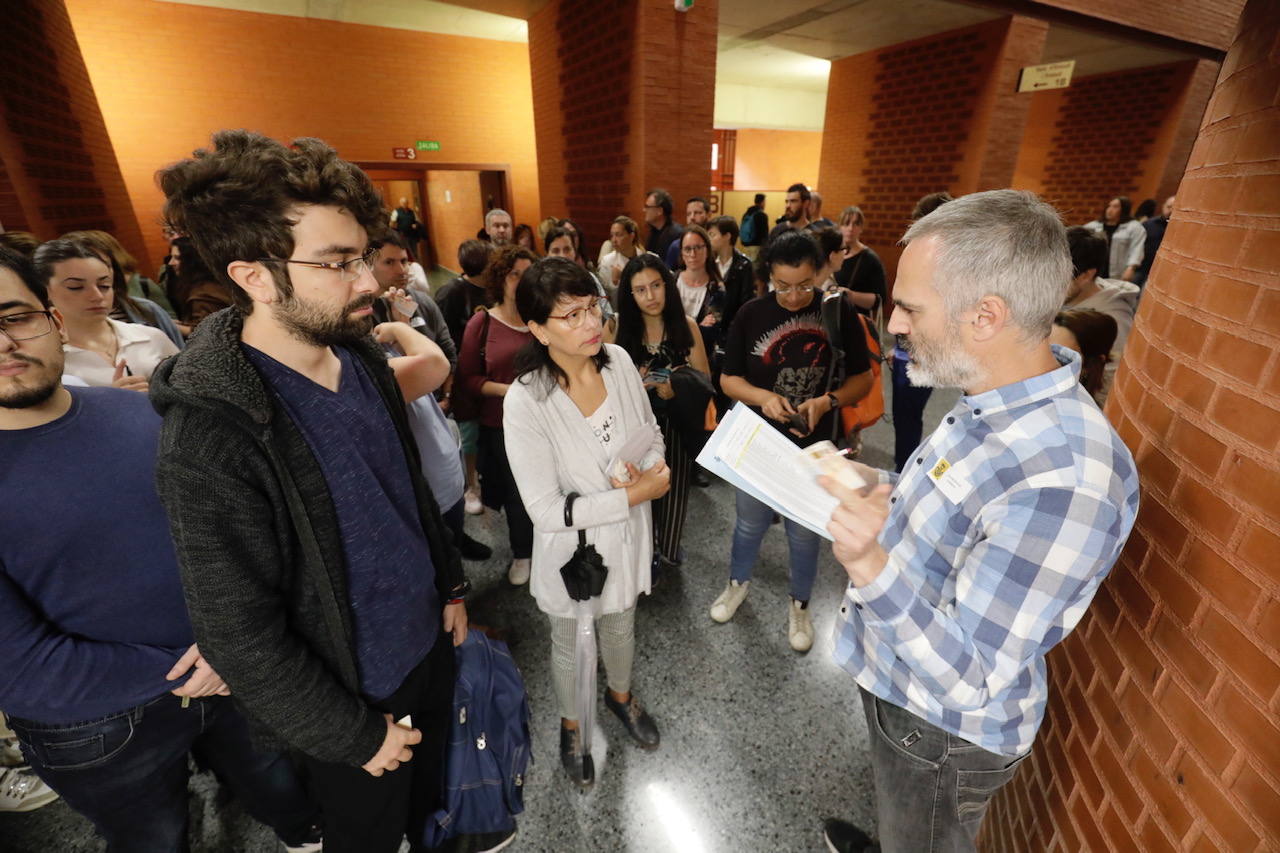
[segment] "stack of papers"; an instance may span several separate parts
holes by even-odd
[[[826,527],[839,501],[819,485],[803,449],[799,448],[783,433],[739,401],[724,417],[696,460],[705,469],[766,504],[782,515],[831,540]]]

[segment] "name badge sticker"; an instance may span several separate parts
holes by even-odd
[[[962,503],[969,490],[968,483],[961,479],[959,475],[953,471],[953,467],[946,459],[940,459],[938,463],[930,470],[929,475],[936,485],[951,502],[958,505]]]

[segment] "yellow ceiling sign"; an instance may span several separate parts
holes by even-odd
[[[1036,91],[1069,87],[1076,60],[1067,60],[1053,63],[1024,67],[1021,71],[1017,91],[1022,92]]]

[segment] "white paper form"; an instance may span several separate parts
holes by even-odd
[[[739,401],[725,416],[696,460],[704,468],[765,503],[781,514],[830,540],[826,526],[839,502],[820,486],[801,457],[802,451],[784,435]]]
[[[611,458],[608,472],[611,477],[621,480],[626,478],[625,463],[632,463],[638,467],[640,463],[652,447],[656,436],[654,428],[648,424],[644,424],[631,431],[623,444]]]

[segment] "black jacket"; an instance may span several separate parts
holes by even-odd
[[[179,559],[186,600],[197,644],[254,724],[256,740],[262,745],[297,749],[323,761],[361,765],[374,756],[385,738],[385,720],[360,694],[345,562],[336,513],[321,469],[304,438],[240,348],[242,316],[230,308],[203,321],[184,352],[162,363],[151,378],[151,400],[164,419],[157,462],[157,487],[167,511]],[[444,601],[465,582],[460,560],[421,471],[402,396],[380,349],[369,337],[351,347],[377,385],[401,440],[436,572],[436,584]]]
[[[670,245],[680,239],[684,231],[683,227],[679,225],[669,218],[662,229],[656,229],[650,226],[646,246],[647,251],[654,253],[665,261]]]
[[[729,269],[724,279],[725,298],[721,326],[726,335],[734,316],[741,306],[756,297],[756,279],[753,265],[750,259],[735,249]]]

